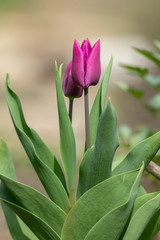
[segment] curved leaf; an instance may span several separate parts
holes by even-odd
[[[25,133],[19,130],[18,134],[20,139],[25,145],[26,150],[28,154],[28,155],[33,162],[32,163],[36,171],[39,175],[39,177],[48,194],[52,201],[56,203],[59,206],[66,212],[68,212],[70,208],[70,203],[66,192],[61,182],[55,173],[42,162],[35,153],[33,145],[29,138],[27,137]]]
[[[65,103],[62,89],[60,76],[61,74],[58,70],[57,63],[55,63],[55,74],[56,84],[57,100],[59,119],[60,139],[60,147],[62,162],[67,178],[70,191],[71,194],[73,194],[75,186],[75,182],[76,164],[76,151],[75,140],[71,122],[70,121],[66,107]]]
[[[130,194],[128,198],[125,203],[121,206],[111,211],[101,218],[88,233],[86,237],[85,236],[85,240],[100,240],[98,239],[104,240],[108,239],[117,240],[120,236],[123,230],[131,212],[139,187],[140,181],[143,171],[143,165],[130,191]]]
[[[63,183],[65,188],[66,188],[65,180],[64,175],[58,162],[53,154],[46,144],[45,144],[39,136],[33,129],[29,128],[26,122],[24,117],[22,108],[21,103],[18,97],[14,91],[12,89],[10,84],[9,75],[7,75],[6,80],[6,96],[9,109],[16,131],[19,137],[19,132],[22,131],[26,136],[25,138],[29,138],[29,139],[32,143],[32,147],[37,155],[39,160],[41,161],[49,168],[53,171],[55,171],[55,173]],[[23,146],[26,151],[27,155],[28,154],[28,150],[24,140],[22,143],[22,139],[20,139]],[[30,159],[33,165],[33,163],[34,159]],[[37,171],[38,177],[40,173],[40,172]],[[34,166],[35,168],[35,163]]]
[[[19,221],[17,217],[13,211],[3,202],[1,202],[1,204],[3,211],[4,212],[8,227],[13,240],[37,240],[37,238],[32,235],[32,238],[29,238],[27,233],[27,237],[23,232],[23,229],[21,225],[20,227]],[[1,185],[0,188],[1,190]]]
[[[149,201],[154,198],[159,194],[160,194],[160,192],[152,192],[154,193],[147,194],[143,196],[137,198],[135,202],[133,210],[130,218],[132,218],[135,214],[140,208],[141,207]],[[160,215],[154,227],[153,226],[151,230],[152,234],[151,237],[148,239],[150,240],[154,239],[153,238],[157,233],[160,229]]]
[[[152,234],[153,228],[160,214],[160,194],[159,194],[153,198],[139,208],[131,219],[131,220],[125,234],[123,238],[123,240],[132,240],[136,239],[143,240],[149,240]]]
[[[22,208],[18,206],[17,205],[5,200],[6,199],[0,198],[1,201],[3,202],[15,212],[24,222],[33,232],[38,238],[40,240],[60,240],[60,238],[46,223],[36,216],[23,208]]]
[[[131,216],[131,218],[135,215],[136,211],[141,207],[147,202],[149,201],[158,195],[160,192],[155,192],[147,194],[146,194],[137,198],[135,201],[133,209]]]
[[[97,129],[100,116],[105,106],[107,90],[108,86],[108,84],[111,72],[113,60],[113,57],[111,57],[111,58],[106,71],[103,78],[99,88],[93,104],[92,107],[90,114],[90,127],[91,143],[91,147],[95,142],[97,134]]]
[[[114,209],[119,207],[126,202],[130,194],[130,190],[136,179],[139,173],[139,170],[129,172],[119,175],[110,178],[98,184],[86,192],[75,204],[70,211],[63,226],[61,240],[83,240],[92,227],[105,215]]]
[[[101,115],[98,126],[97,135],[96,141],[94,146],[91,149],[84,157],[80,166],[79,180],[77,193],[77,197],[79,197],[86,191],[90,188],[108,178],[111,176],[112,164],[114,154],[118,146],[117,126],[117,122],[116,113],[113,107],[112,107],[110,99],[109,98],[108,103],[108,104],[106,108]]]
[[[10,233],[13,239],[14,240],[28,240],[32,239],[33,240],[37,240],[37,237],[29,230],[25,224],[20,221],[20,220],[15,214],[5,203],[1,202],[2,207],[6,220]],[[0,172],[3,172],[5,176],[7,176],[13,179],[14,180],[16,180],[16,176],[13,164],[9,151],[5,142],[1,137],[0,142]],[[1,181],[0,186],[0,196],[5,196],[6,199],[6,196],[9,200],[13,200],[13,196],[11,195],[9,191],[3,183]]]
[[[11,193],[17,201],[19,203],[18,205],[24,208],[38,217],[46,223],[60,236],[62,227],[63,226],[66,215],[59,207],[46,197],[37,191],[30,187],[12,180],[0,174],[0,178],[3,183]],[[11,199],[5,199],[9,201]]]
[[[144,160],[145,168],[153,158],[159,149],[160,147],[160,132],[159,132],[141,142],[135,146],[121,162],[113,171],[112,174],[114,175],[129,171],[133,170],[141,166],[141,165]]]

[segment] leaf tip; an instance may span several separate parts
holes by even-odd
[[[10,80],[8,72],[6,75],[6,83],[8,87],[10,84]]]

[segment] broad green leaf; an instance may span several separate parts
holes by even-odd
[[[131,219],[125,234],[123,238],[123,240],[132,240],[136,239],[143,240],[150,240],[154,226],[155,225],[160,214],[160,194],[148,201],[137,210],[134,215]]]
[[[128,198],[124,204],[119,207],[115,209],[114,209],[101,218],[93,227],[88,233],[86,237],[85,236],[85,240],[99,240],[99,239],[103,240],[110,239],[115,240],[119,238],[125,226],[131,212],[139,187],[140,181],[143,171],[143,167],[142,167],[130,191],[130,194]]]
[[[158,192],[154,192],[152,193],[146,194],[137,198],[135,201],[133,209],[131,216],[131,218],[134,216],[137,210],[149,201],[154,198],[160,193]]]
[[[9,230],[13,240],[37,240],[37,238],[32,235],[32,238],[29,238],[27,233],[27,237],[23,232],[23,227],[21,227],[18,219],[14,212],[3,202],[1,202],[1,204],[6,220]],[[0,189],[2,192],[2,183],[0,183]]]
[[[146,203],[157,196],[160,192],[152,192],[154,193],[147,194],[137,198],[135,202],[133,210],[131,216],[131,218],[135,215],[136,211]],[[158,220],[155,225],[154,228],[150,229],[154,231],[152,231],[152,235],[150,239],[150,240],[154,239],[153,238],[157,233],[160,229],[160,218],[159,216]]]
[[[139,190],[137,196],[138,197],[142,196],[147,194],[147,193],[143,186],[141,185],[140,184]]]
[[[0,179],[17,201],[19,203],[18,205],[24,208],[38,217],[46,223],[60,236],[62,227],[63,226],[66,215],[56,204],[43,195],[37,191],[30,187],[12,180],[4,176],[0,172]],[[11,199],[5,199],[9,201]]]
[[[154,97],[149,100],[149,104],[153,109],[158,110],[160,109],[160,94],[156,94]]]
[[[144,160],[145,167],[146,167],[156,154],[160,147],[160,131],[152,136],[141,142],[134,147],[122,161],[113,171],[112,174],[115,175],[125,172],[130,171],[136,169],[141,166],[141,165]]]
[[[32,163],[35,168],[35,169],[39,175],[39,177],[46,191],[53,202],[54,202],[66,212],[70,209],[70,203],[66,192],[61,182],[55,173],[42,162],[35,153],[33,145],[29,138],[27,138],[25,133],[19,130],[19,132],[18,134],[20,139],[25,145],[28,155],[33,162]]]
[[[153,229],[152,234],[149,240],[152,240],[155,235],[156,237],[156,235],[160,230],[160,213],[157,221]]]
[[[97,134],[97,129],[100,116],[104,108],[106,100],[107,89],[110,76],[112,67],[113,59],[113,57],[111,57],[111,58],[106,71],[103,78],[99,88],[93,104],[90,114],[90,127],[91,143],[91,147],[95,142]]]
[[[27,227],[24,223],[22,225],[22,223],[15,214],[5,203],[1,202],[2,207],[6,220],[10,233],[13,239],[14,240],[28,240],[32,239],[33,240],[37,240],[37,238]],[[4,140],[1,137],[0,142],[0,172],[3,172],[5,176],[6,176],[13,179],[14,180],[16,180],[16,176],[12,160],[7,146]],[[11,201],[13,198],[13,197],[3,183],[1,181],[0,186],[0,195],[2,195],[10,199]]]
[[[53,229],[38,217],[35,215],[31,213],[25,209],[2,198],[0,198],[1,201],[3,202],[17,214],[38,238],[40,240],[60,240],[60,238]]]
[[[140,77],[144,77],[148,72],[148,69],[146,68],[142,68],[128,65],[122,64],[120,66],[128,70],[133,74]]]
[[[71,121],[70,121],[69,117],[65,103],[62,89],[60,75],[58,70],[57,63],[55,63],[55,74],[56,84],[57,100],[59,119],[60,141],[60,149],[63,167],[64,167],[67,178],[70,191],[71,194],[73,194],[75,186],[75,182],[76,164],[76,150],[74,134],[72,127]]]
[[[160,67],[160,54],[151,52],[143,49],[135,48],[134,47],[135,50],[147,58],[152,61],[159,67]]]
[[[70,211],[63,226],[61,240],[83,240],[87,234],[96,223],[105,215],[111,211],[119,207],[125,203],[129,197],[131,189],[139,173],[139,170],[134,170],[136,171],[129,172],[119,175],[110,178],[98,184],[86,192],[75,204]]]
[[[66,191],[61,183],[65,184],[64,176],[59,164],[55,158],[53,154],[40,138],[34,130],[29,128],[25,121],[20,101],[18,97],[11,88],[9,78],[7,74],[6,85],[6,92],[7,100],[10,112],[16,131],[21,142],[27,154],[30,159],[32,164],[44,187],[50,198],[65,210],[67,211],[66,206],[67,199],[67,195]]]
[[[144,92],[143,90],[139,88],[135,88],[131,87],[126,83],[119,81],[117,81],[116,84],[119,88],[126,92],[130,93],[131,94],[138,99],[141,99],[144,93]]]
[[[117,122],[116,113],[113,107],[112,107],[110,99],[108,100],[108,104],[107,106],[101,115],[100,118],[97,131],[97,136],[95,144],[93,146],[89,152],[84,157],[80,166],[79,179],[77,194],[77,197],[79,197],[86,191],[90,188],[102,181],[110,177],[111,175],[112,167],[112,163],[115,152],[119,144],[118,140],[117,131]]]
[[[39,136],[33,129],[29,128],[25,120],[20,100],[16,94],[12,89],[10,84],[9,75],[7,75],[6,82],[6,96],[9,109],[17,134],[19,134],[19,130],[26,134],[26,137],[28,137],[32,143],[35,152],[39,159],[49,168],[53,171],[55,171],[55,173],[59,178],[62,182],[66,189],[66,185],[64,175],[59,164],[54,155],[48,147],[42,140]],[[22,142],[22,144],[25,149],[28,155],[27,148],[25,145],[25,142]],[[32,160],[30,159],[33,164],[33,158]]]

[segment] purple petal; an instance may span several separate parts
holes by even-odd
[[[84,59],[82,50],[78,42],[78,41],[75,40],[74,42],[73,51],[72,68],[72,77],[74,82],[78,85],[84,87]]]
[[[98,82],[100,77],[101,71],[100,54],[100,40],[98,40],[94,45],[92,49],[91,50],[90,54],[86,61],[86,67],[85,82],[85,86],[88,87],[91,85],[96,85]]]
[[[73,80],[71,75],[72,61],[68,64],[68,66],[66,72],[64,76],[62,87],[63,89],[64,95],[71,98],[76,98],[81,97],[83,92],[83,88],[76,85]]]
[[[88,37],[87,40],[84,40],[81,46],[81,50],[82,48],[84,58],[88,58],[89,55],[91,51],[91,45],[89,39],[88,41]]]

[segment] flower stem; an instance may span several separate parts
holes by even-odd
[[[85,125],[86,141],[86,150],[91,147],[90,138],[90,127],[89,112],[89,107],[88,92],[88,88],[84,88],[84,97],[85,113]]]
[[[69,99],[69,115],[71,123],[72,123],[72,119],[73,105],[73,99]]]

